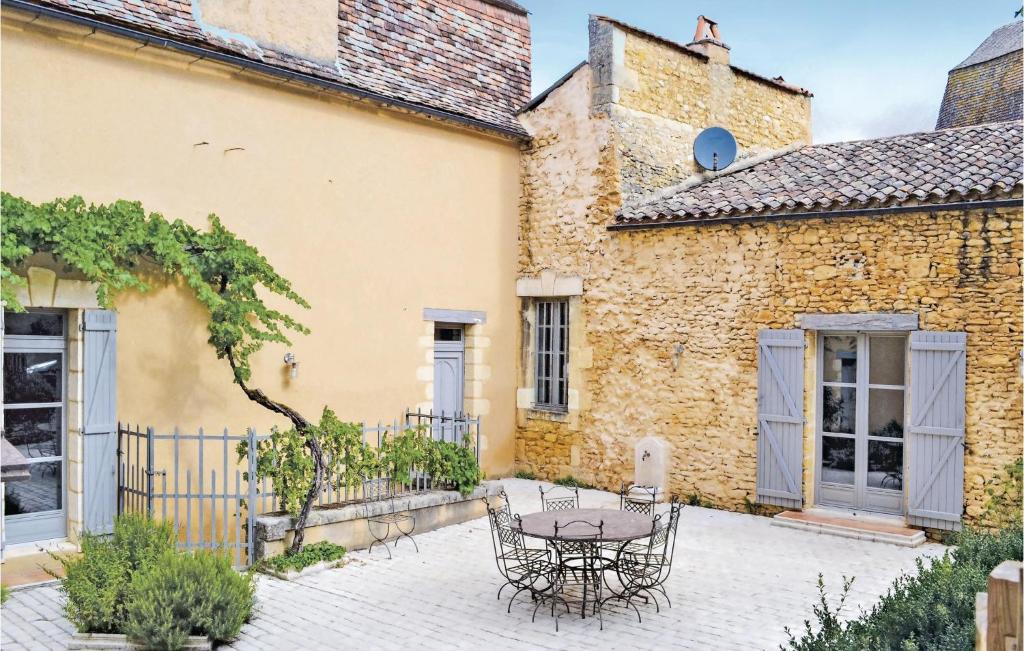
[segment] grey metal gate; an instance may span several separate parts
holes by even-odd
[[[171,434],[161,434],[151,427],[144,428],[119,423],[117,427],[117,513],[142,513],[177,525],[179,546],[185,549],[218,549],[231,555],[236,566],[247,567],[254,556],[255,526],[258,515],[281,510],[271,482],[257,474],[254,454],[239,464],[236,451],[239,442],[246,441],[250,449],[256,449],[259,442],[270,438],[270,434],[259,434],[252,427],[242,436],[226,429],[210,434],[200,428],[195,434],[183,433],[176,428]],[[407,410],[400,419],[361,427],[363,444],[379,447],[383,438],[413,429],[428,437],[438,427],[450,432],[461,442],[474,446],[479,464],[481,420],[462,413],[456,415],[413,412]],[[364,499],[360,487],[350,488],[328,478],[318,499],[318,506],[335,505]],[[428,490],[432,487],[429,476],[419,468],[410,468],[411,484],[395,487],[398,494]]]

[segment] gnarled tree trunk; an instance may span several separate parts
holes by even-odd
[[[232,350],[228,349],[225,354],[234,374],[236,382],[250,400],[271,411],[287,417],[292,423],[296,430],[305,437],[305,444],[314,460],[315,475],[295,523],[293,540],[288,552],[295,553],[301,550],[304,539],[304,531],[310,510],[322,490],[325,466],[322,448],[314,433],[312,424],[298,412],[289,406],[269,398],[262,390],[250,387],[239,377]],[[257,454],[257,449],[249,450],[249,454]],[[249,481],[256,481],[251,476]]]

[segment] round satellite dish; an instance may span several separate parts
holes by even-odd
[[[729,131],[721,127],[710,127],[701,132],[694,142],[694,157],[698,164],[706,170],[715,171],[723,170],[734,162],[737,154],[737,142]]]

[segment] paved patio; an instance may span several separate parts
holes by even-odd
[[[258,613],[229,649],[407,649],[411,643],[423,648],[552,649],[773,649],[786,640],[784,626],[799,627],[811,611],[819,571],[833,590],[845,575],[856,577],[850,599],[851,613],[874,602],[900,572],[913,569],[916,556],[941,553],[942,546],[930,544],[915,549],[813,534],[772,526],[767,518],[686,506],[682,511],[674,570],[666,586],[674,607],[657,612],[642,607],[643,623],[620,609],[606,611],[603,632],[595,619],[561,618],[557,634],[551,617],[540,614],[531,624],[532,606],[523,598],[506,614],[508,589],[499,603],[494,596],[501,582],[495,565],[486,518],[418,535],[419,555],[403,542],[391,561],[382,553],[354,552],[349,565],[290,583],[260,576]],[[71,628],[59,615],[56,586],[50,585],[16,591],[1,612],[3,649],[63,648]],[[539,511],[538,481],[503,479],[515,512]],[[617,496],[599,491],[580,491],[583,507],[617,507]]]

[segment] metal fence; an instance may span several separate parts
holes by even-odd
[[[187,549],[218,549],[232,555],[236,566],[246,567],[253,557],[256,516],[281,510],[271,480],[257,474],[255,454],[239,461],[236,449],[239,442],[247,441],[249,451],[257,449],[258,443],[270,438],[270,434],[260,434],[252,427],[243,435],[224,430],[213,434],[201,428],[194,434],[183,433],[176,428],[171,434],[159,433],[153,428],[118,424],[118,513],[145,513],[154,518],[175,523],[180,547]],[[462,413],[452,415],[406,411],[401,419],[362,426],[363,444],[379,448],[383,439],[411,429],[425,436],[474,446],[479,464],[481,420]],[[317,501],[318,506],[339,505],[364,500],[361,486],[352,487],[327,480]],[[428,473],[414,466],[410,471],[411,483],[394,486],[398,494],[432,489],[432,483]]]

